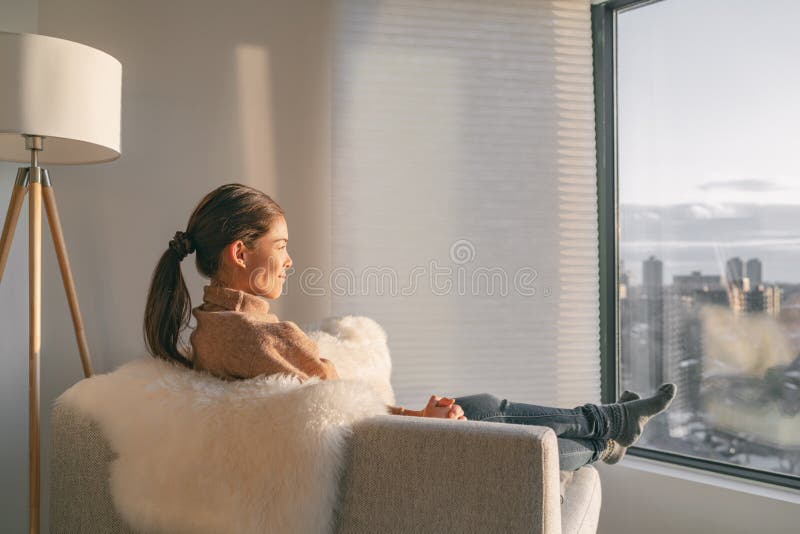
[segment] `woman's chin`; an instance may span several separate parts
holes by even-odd
[[[271,284],[264,285],[256,284],[252,286],[255,293],[260,296],[270,299],[278,299],[281,295],[283,291],[284,279],[277,279],[276,284],[270,285]]]
[[[276,300],[278,299],[282,296],[283,292],[283,288],[282,286],[277,289],[269,292],[267,294],[267,298],[272,300]]]

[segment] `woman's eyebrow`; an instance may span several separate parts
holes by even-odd
[[[282,241],[284,241],[288,243],[289,240],[286,238],[280,238],[273,241],[276,243]]]

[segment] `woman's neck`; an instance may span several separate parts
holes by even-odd
[[[241,288],[238,284],[227,281],[221,277],[215,277],[210,279],[210,285],[216,287],[221,287],[234,290],[241,291],[248,294],[253,294],[247,287]]]

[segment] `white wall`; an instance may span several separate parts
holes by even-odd
[[[69,39],[102,49],[119,59],[123,65],[122,158],[110,164],[50,168],[95,371],[108,372],[128,360],[143,355],[142,314],[151,272],[175,231],[184,229],[192,209],[204,194],[222,183],[237,181],[258,187],[272,195],[286,210],[295,269],[314,265],[329,272],[329,149],[328,2],[309,0],[200,1],[44,0],[38,1],[38,33]],[[7,273],[0,286],[2,342],[0,422],[3,426],[0,495],[0,531],[23,532],[27,523],[27,214],[23,210]],[[41,375],[43,526],[47,525],[49,410],[53,400],[82,377],[79,355],[47,225],[43,230],[43,334]],[[301,322],[330,314],[329,298],[304,296],[290,276],[287,295],[273,305],[277,315]],[[37,2],[20,1],[0,3],[3,25],[20,20],[11,30],[37,31]],[[195,305],[199,304],[202,285],[190,256],[183,264]],[[3,166],[0,217],[5,217],[15,166]]]
[[[96,371],[107,372],[144,352],[140,330],[145,294],[152,268],[175,230],[184,229],[190,211],[203,193],[226,181],[241,181],[271,192],[287,211],[296,269],[314,265],[329,270],[329,169],[328,6],[325,0],[235,0],[224,2],[180,0],[127,2],[120,0],[0,0],[0,28],[15,31],[34,31],[82,42],[109,52],[123,63],[122,159],[114,163],[93,166],[50,168]],[[602,469],[604,501],[600,533],[751,532],[792,532],[800,522],[800,506],[616,466]],[[0,444],[0,527],[3,532],[24,532],[27,521],[27,215],[24,208],[0,291],[0,424],[4,434]],[[44,224],[42,388],[43,532],[47,525],[49,406],[59,394],[81,378],[79,358],[48,229]],[[278,314],[301,322],[328,314],[329,301],[302,295],[290,279],[289,294],[274,305]],[[16,165],[0,165],[0,218],[4,218]],[[202,284],[188,258],[184,268],[196,303]]]
[[[688,480],[694,473],[670,466],[667,471],[685,471],[681,478],[659,472],[665,470],[657,463],[635,458],[631,459],[641,464],[639,468],[626,467],[627,457],[622,464],[614,466],[599,465],[602,484],[602,508],[598,534],[613,534],[646,532],[650,534],[712,534],[716,533],[735,534],[762,534],[797,533],[800,529],[800,493],[786,490],[792,502],[730,488],[724,485],[739,486],[742,482],[731,482],[715,475],[704,475],[700,471],[700,478],[716,478],[714,484]],[[767,486],[761,492],[766,493],[776,488]]]

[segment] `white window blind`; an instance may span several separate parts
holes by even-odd
[[[399,404],[420,408],[431,394],[455,396],[487,392],[516,401],[565,406],[599,400],[599,308],[592,54],[589,1],[339,0],[335,11],[333,64],[332,305],[335,314],[353,313],[371,316],[386,328],[393,361],[392,379]]]

